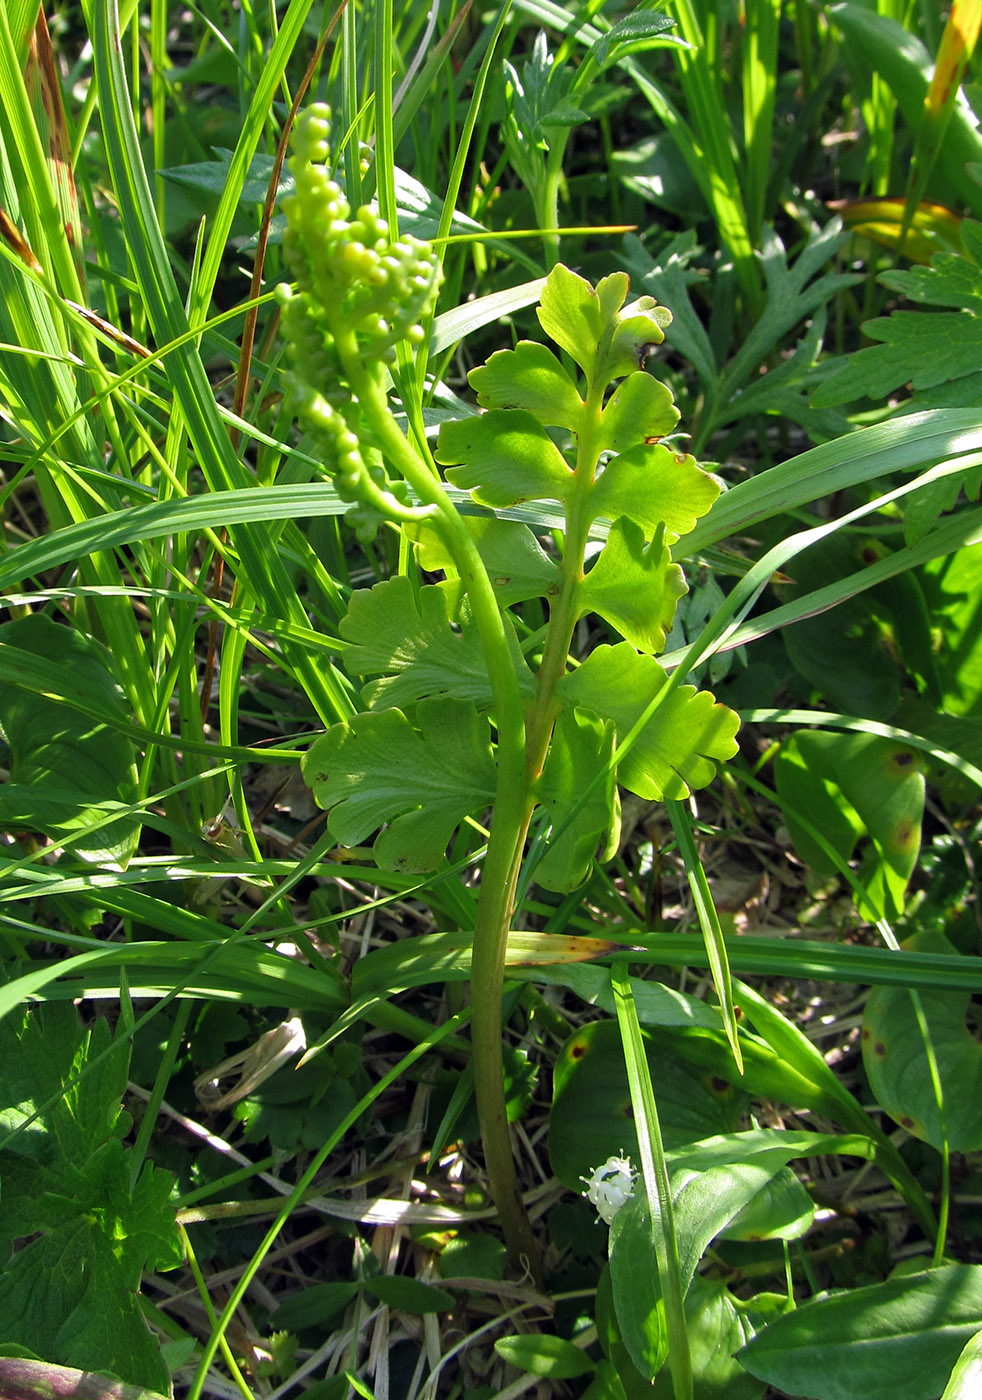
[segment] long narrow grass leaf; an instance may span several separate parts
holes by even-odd
[[[619,960],[611,967],[611,983],[622,1042],[641,1159],[642,1177],[648,1201],[653,1247],[656,1255],[668,1336],[668,1359],[676,1400],[691,1400],[693,1389],[692,1369],[683,1300],[683,1287],[678,1246],[675,1232],[673,1202],[653,1086],[626,964]]]
[[[726,944],[704,867],[697,851],[687,811],[683,803],[673,801],[666,804],[668,815],[683,861],[704,941],[708,962],[719,1001],[724,1027],[738,1070],[742,1072],[743,1065]]]

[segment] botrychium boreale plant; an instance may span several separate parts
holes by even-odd
[[[300,116],[292,141],[295,193],[284,202],[286,258],[296,285],[283,291],[283,326],[298,417],[313,438],[362,538],[386,521],[408,532],[422,575],[401,573],[353,594],[340,627],[345,668],[362,679],[364,711],[319,736],[305,755],[303,771],[336,841],[350,848],[374,836],[373,857],[381,870],[426,873],[442,865],[459,826],[475,818],[489,827],[473,933],[471,991],[475,1086],[488,1178],[512,1260],[536,1266],[537,1249],[519,1193],[509,1137],[503,1084],[501,1007],[506,946],[527,847],[539,856],[533,878],[548,891],[574,891],[617,845],[618,784],[645,799],[680,799],[712,780],[717,763],[734,755],[738,717],[711,696],[668,676],[657,661],[686,582],[670,551],[718,496],[719,486],[694,460],[663,441],[679,421],[670,390],[643,368],[671,322],[670,312],[646,296],[627,305],[629,278],[619,271],[592,285],[562,264],[555,265],[542,290],[538,322],[565,357],[531,340],[497,353],[469,375],[481,413],[442,424],[435,452],[402,431],[390,407],[388,370],[400,341],[419,347],[439,290],[439,259],[428,245],[390,230],[373,207],[352,212],[329,170],[329,110],[316,104]],[[550,502],[562,524],[545,547],[528,524],[496,514],[538,501]],[[569,655],[578,621],[598,617],[622,641],[597,643],[584,658]],[[549,622],[540,632],[522,628],[522,604],[544,599]],[[467,491],[480,511],[460,512],[443,481]],[[533,816],[549,840],[528,843]]]

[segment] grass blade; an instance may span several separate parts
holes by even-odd
[[[666,804],[669,819],[684,863],[689,884],[703,936],[706,953],[720,1005],[720,1009],[727,1037],[738,1069],[742,1072],[743,1066],[726,944],[704,868],[696,847],[685,803],[671,801]]]
[[[652,1083],[626,964],[619,960],[611,969],[611,983],[622,1040],[641,1157],[642,1175],[647,1196],[652,1233],[665,1309],[669,1349],[668,1358],[676,1400],[692,1400],[693,1384],[689,1346],[684,1310],[680,1260],[674,1225],[673,1200]]]

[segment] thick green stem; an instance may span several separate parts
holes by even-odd
[[[506,952],[517,882],[531,810],[529,802],[522,807],[502,806],[496,802],[478,903],[471,964],[472,1032],[475,1090],[487,1172],[511,1261],[529,1271],[536,1282],[540,1282],[540,1254],[520,1194],[511,1142],[504,1091],[501,1014]]]
[[[556,715],[555,686],[565,671],[573,630],[577,620],[576,591],[582,576],[588,528],[586,502],[596,469],[595,430],[602,404],[603,384],[590,392],[578,453],[578,485],[569,509],[563,584],[552,609],[538,680],[538,694],[527,718],[525,756],[526,779],[521,788],[522,810],[496,803],[479,901],[472,959],[472,1032],[474,1039],[475,1084],[487,1169],[512,1259],[526,1261],[535,1277],[539,1271],[535,1242],[519,1195],[502,1088],[501,1007],[508,933],[514,909],[515,891],[528,829],[536,803],[533,787],[544,765]]]
[[[524,709],[502,615],[487,572],[469,531],[445,493],[435,469],[418,455],[392,418],[383,390],[362,367],[354,334],[337,340],[351,387],[356,393],[383,453],[423,501],[435,507],[434,520],[454,558],[481,640],[491,685],[497,731],[497,777],[493,819],[475,923],[471,979],[473,1009],[471,1026],[476,1097],[489,1182],[511,1259],[539,1276],[538,1250],[519,1192],[508,1128],[503,1075],[501,1011],[506,948],[519,869],[532,807],[527,794]]]
[[[556,131],[552,132],[553,143],[547,155],[541,184],[534,194],[535,213],[541,228],[551,230],[542,237],[548,267],[553,269],[559,260],[560,238],[558,233],[559,221],[559,195],[563,179],[563,157],[566,147],[569,133],[561,135]]]
[[[555,687],[565,672],[574,629],[578,619],[577,594],[583,574],[590,519],[586,507],[593,484],[599,455],[596,440],[605,384],[590,385],[578,441],[575,488],[567,505],[567,526],[560,591],[551,607],[546,640],[538,673],[538,694],[527,724],[527,769],[530,782],[534,783],[541,774],[559,707],[555,699]]]
[[[502,613],[473,538],[445,492],[434,465],[409,442],[392,418],[382,385],[362,364],[354,331],[341,330],[336,342],[348,379],[383,454],[433,513],[433,519],[454,559],[480,636],[492,691],[497,737],[497,777],[493,817],[476,912],[471,965],[472,1037],[475,1090],[488,1179],[512,1262],[528,1269],[538,1282],[540,1271],[539,1251],[520,1194],[511,1142],[504,1089],[501,1016],[508,936],[514,911],[516,889],[529,826],[536,805],[535,786],[544,766],[558,709],[555,690],[565,672],[573,631],[578,617],[577,592],[582,579],[590,516],[588,509],[599,454],[598,433],[605,383],[590,383],[578,442],[576,484],[568,502],[562,586],[552,605],[535,700],[526,718]],[[555,212],[558,181],[553,181],[549,200]]]

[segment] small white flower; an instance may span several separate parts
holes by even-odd
[[[588,1189],[582,1194],[596,1207],[601,1218],[609,1225],[620,1208],[633,1196],[633,1184],[637,1174],[633,1171],[630,1159],[623,1155],[609,1157],[606,1162],[594,1170],[590,1177],[581,1177]]]

